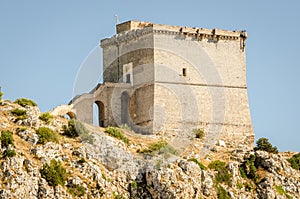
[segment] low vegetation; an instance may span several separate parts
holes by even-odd
[[[68,186],[68,189],[69,193],[76,197],[81,197],[85,195],[85,188],[83,186],[79,185],[70,185],[72,186]]]
[[[108,134],[113,137],[117,138],[123,141],[124,143],[129,144],[129,139],[126,137],[124,135],[119,128],[115,127],[109,127],[105,128],[104,132]]]
[[[195,158],[191,158],[187,160],[190,161],[194,162],[199,166],[201,170],[206,170],[207,168],[200,162]]]
[[[201,129],[194,129],[193,132],[195,133],[195,137],[199,139],[201,139],[205,136],[205,132]]]
[[[12,132],[8,131],[4,130],[6,131],[2,131],[1,134],[1,144],[2,148],[4,147],[6,148],[10,146],[8,145],[14,145],[13,134]]]
[[[27,129],[27,127],[18,127],[16,130],[17,133],[26,131]]]
[[[217,160],[212,162],[207,166],[211,169],[213,169],[218,172],[217,173],[215,176],[215,183],[217,184],[221,183],[225,183],[230,186],[231,186],[231,179],[232,175],[227,168],[226,163],[219,160]]]
[[[292,168],[296,170],[300,170],[300,153],[294,155],[289,159],[288,160],[288,161],[291,165]]]
[[[259,177],[257,173],[257,169],[255,165],[256,156],[254,155],[250,155],[250,157],[246,159],[245,160],[240,166],[239,169],[240,173],[243,178],[247,178],[253,180],[255,182],[257,181]]]
[[[63,135],[67,136],[68,137],[73,138],[80,137],[82,142],[86,142],[92,144],[94,141],[94,137],[85,126],[83,123],[78,120],[74,120],[72,119],[68,121],[68,125],[63,125]]]
[[[42,169],[40,171],[42,178],[43,178],[48,182],[49,186],[53,186],[54,187],[58,185],[59,184],[63,186],[64,186],[66,179],[67,175],[66,173],[66,169],[62,166],[60,162],[59,162],[54,159],[53,158],[50,162],[50,165],[46,164],[44,164]]]
[[[37,106],[37,104],[32,100],[24,98],[20,98],[16,100],[15,103],[16,103],[22,106],[22,107],[29,106]]]
[[[222,186],[218,185],[217,188],[217,193],[218,199],[231,199],[231,198],[228,193]]]
[[[141,151],[137,151],[141,153],[152,154],[158,153],[159,154],[169,154],[178,155],[178,152],[172,146],[168,144],[168,142],[164,140],[160,140],[160,141],[153,143],[146,149],[145,149]]]
[[[72,119],[68,121],[68,125],[63,125],[63,131],[64,133],[62,134],[68,137],[74,138],[79,136],[79,133],[77,128],[76,130],[75,120]]]
[[[292,197],[288,194],[286,192],[283,188],[282,186],[275,186],[276,191],[281,195],[285,195],[288,199],[292,199]]]
[[[36,130],[36,132],[39,137],[38,143],[41,144],[43,144],[47,142],[58,142],[58,137],[57,133],[50,129],[51,128],[45,127],[40,127],[40,128]]]
[[[42,113],[39,117],[39,119],[43,121],[47,124],[48,124],[52,121],[53,117],[49,112],[44,112],[46,113]]]
[[[277,147],[273,147],[272,145],[267,138],[260,138],[256,143],[257,146],[253,149],[255,150],[259,150],[266,151],[270,153],[278,153],[278,151]]]
[[[21,120],[23,120],[27,118],[27,111],[25,110],[20,109],[16,108],[17,109],[13,109],[11,112],[16,118],[15,122]]]
[[[14,157],[16,154],[15,150],[8,149],[4,151],[2,155],[2,158],[10,157]]]

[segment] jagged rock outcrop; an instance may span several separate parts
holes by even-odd
[[[12,131],[14,143],[7,146],[1,145],[0,151],[2,155],[0,162],[0,198],[158,198],[235,198],[239,199],[254,198],[268,199],[291,198],[300,198],[300,172],[291,168],[287,160],[292,154],[284,153],[274,154],[263,151],[244,150],[240,148],[233,151],[227,151],[225,144],[219,144],[208,156],[195,159],[186,159],[177,155],[172,155],[161,152],[155,154],[141,153],[149,144],[149,140],[157,138],[141,137],[131,134],[129,130],[123,132],[130,140],[129,144],[108,135],[100,128],[87,125],[89,139],[94,141],[84,142],[82,137],[70,138],[63,135],[63,125],[67,125],[68,120],[60,117],[55,117],[49,124],[39,119],[40,112],[38,108],[29,106],[23,107],[8,101],[0,101],[0,131]],[[53,159],[61,163],[66,170],[66,180],[63,185],[51,186],[41,174],[41,170],[45,164],[49,164]],[[59,138],[59,142],[47,142],[43,144],[38,143],[39,137],[35,131],[40,127],[47,127],[55,131]],[[241,165],[252,156],[253,168],[257,175],[256,180],[241,175]],[[220,178],[219,169],[205,168],[216,159],[226,162],[225,175],[228,170],[229,180],[226,181],[224,176]],[[17,108],[26,110],[28,117],[17,121],[11,111]],[[8,150],[15,151],[15,155],[6,155]],[[196,151],[192,151],[187,153],[195,155]],[[226,152],[227,156],[222,156],[222,151]]]

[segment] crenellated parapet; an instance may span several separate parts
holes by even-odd
[[[188,27],[163,25],[144,22],[133,21],[129,21],[117,25],[117,34],[112,37],[101,40],[101,47],[107,47],[105,46],[115,45],[124,42],[128,42],[148,34],[156,34],[175,35],[179,36],[183,38],[188,37],[199,40],[200,41],[205,39],[209,41],[217,42],[220,40],[240,40],[241,45],[241,49],[244,49],[245,45],[245,41],[247,38],[247,32],[243,30],[244,31],[235,31],[237,30],[232,31],[217,29],[195,28]]]

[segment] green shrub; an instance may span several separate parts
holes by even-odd
[[[54,159],[53,158],[50,162],[50,165],[46,164],[44,164],[42,169],[40,171],[42,179],[43,178],[48,182],[49,186],[53,186],[54,187],[58,185],[59,184],[63,186],[64,186],[66,179],[66,169],[62,166],[60,162],[59,162]]]
[[[238,189],[242,189],[243,188],[243,184],[241,183],[237,183],[236,185]]]
[[[187,160],[190,161],[194,162],[199,166],[201,170],[206,170],[207,168],[200,162],[195,158],[191,158]]]
[[[68,126],[64,125],[63,127],[64,135],[65,135],[72,138],[80,136],[80,134],[87,134],[90,132],[86,129],[85,125],[78,120],[77,120],[72,119],[68,121]]]
[[[24,107],[27,106],[37,106],[37,104],[32,100],[24,98],[20,98],[18,99],[14,102]]]
[[[87,142],[91,144],[94,142],[94,137],[88,130],[83,123],[78,120],[74,120],[72,119],[68,121],[68,125],[69,126],[63,125],[63,135],[64,135],[71,138],[80,137],[82,142]]]
[[[296,170],[300,170],[300,153],[293,155],[291,158],[287,160],[290,164],[292,168]]]
[[[255,183],[259,177],[257,173],[257,169],[255,165],[256,156],[254,155],[249,155],[251,156],[247,159],[240,165],[239,170],[243,178],[247,178],[253,180]]]
[[[16,130],[17,133],[22,132],[27,130],[27,128],[25,127],[18,127]]]
[[[117,193],[118,192],[113,192],[113,195],[114,199],[125,199],[125,197],[124,196]]]
[[[132,183],[131,181],[131,187],[135,189],[137,189],[138,185],[137,181],[133,181]]]
[[[39,140],[38,142],[39,144],[43,144],[47,142],[58,142],[58,138],[57,133],[50,129],[51,128],[44,127],[40,127],[40,128],[36,130],[37,135],[39,136]]]
[[[211,169],[213,169],[218,172],[217,173],[215,176],[215,179],[216,183],[224,182],[225,183],[229,185],[231,185],[231,179],[232,175],[227,168],[226,163],[218,160],[212,162],[207,166]]]
[[[285,195],[288,199],[292,199],[292,197],[288,194],[286,192],[283,188],[282,186],[275,186],[276,191],[281,195]]]
[[[250,192],[251,192],[251,190],[255,188],[252,184],[246,184],[245,187],[245,191]]]
[[[80,164],[82,164],[86,162],[87,161],[83,158],[79,159],[77,162]]]
[[[73,196],[80,197],[85,195],[85,188],[83,186],[79,185],[71,185],[73,186],[69,186],[68,189],[69,193],[73,195]]]
[[[53,116],[48,112],[44,112],[46,113],[42,113],[39,117],[39,119],[43,121],[47,124],[49,124],[53,118]]]
[[[120,130],[119,128],[115,127],[108,127],[106,128],[105,128],[104,132],[108,134],[113,137],[115,137],[123,141],[124,143],[129,144],[129,139],[126,137],[124,135]]]
[[[16,119],[15,122],[21,120],[23,120],[27,118],[27,111],[25,110],[20,109],[16,108],[17,109],[13,109],[11,112],[15,117],[16,115]]]
[[[78,137],[79,135],[76,129],[75,122],[76,121],[72,119],[68,121],[68,126],[64,125],[63,126],[63,131],[65,132],[62,134],[68,137],[75,138],[73,137]]]
[[[158,151],[167,146],[169,144],[164,140],[162,140],[151,144],[148,148],[149,149],[145,149],[144,151],[141,152],[145,153],[149,153]]]
[[[12,132],[8,131],[2,131],[1,136],[1,146],[4,147],[8,147],[10,145],[14,145],[13,134]]]
[[[20,109],[16,108],[17,109],[14,109],[10,112],[15,116],[23,116],[27,114],[27,111],[25,110]]]
[[[205,133],[202,129],[194,129],[193,132],[195,133],[195,137],[199,139],[202,139],[204,137]]]
[[[167,159],[170,154],[177,155],[178,155],[178,153],[176,149],[175,149],[164,140],[160,140],[160,141],[153,143],[146,149],[137,152],[148,154],[162,154]]]
[[[218,185],[217,188],[217,193],[218,199],[230,199],[231,198],[228,193],[223,187]]]
[[[16,154],[17,153],[13,150],[8,149],[4,151],[2,155],[3,158],[10,157],[14,157]]]
[[[277,147],[273,147],[272,145],[267,138],[260,138],[256,143],[257,146],[253,149],[255,150],[259,150],[266,151],[272,153],[278,153],[278,151]]]
[[[3,92],[0,92],[0,102],[2,100]]]

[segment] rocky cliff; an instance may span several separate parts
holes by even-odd
[[[199,157],[199,148],[202,139],[197,138],[191,143],[191,147],[182,154],[176,153],[176,149],[158,137],[137,135],[126,127],[121,129],[115,128],[103,128],[87,125],[77,121],[71,121],[62,117],[53,117],[48,114],[42,114],[34,104],[13,103],[1,100],[0,105],[0,122],[1,140],[0,179],[1,185],[0,198],[156,198],[260,198],[264,199],[283,198],[300,198],[300,171],[290,167],[289,159],[296,153],[270,153],[265,151],[246,148],[242,145],[237,149],[229,151],[221,140],[206,157]]]

